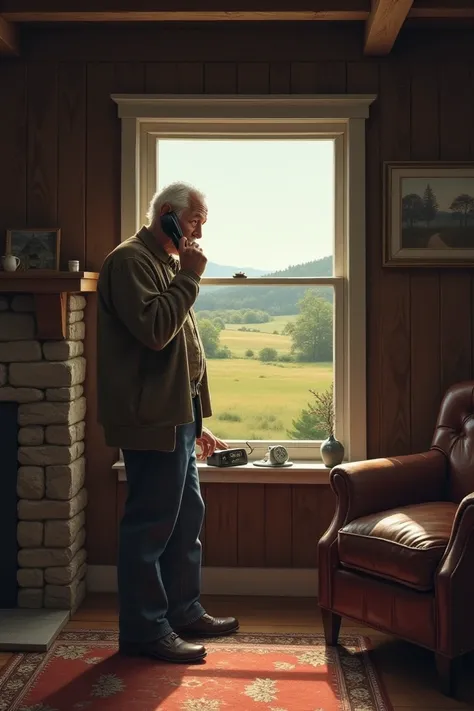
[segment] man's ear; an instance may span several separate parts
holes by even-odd
[[[168,203],[166,203],[161,207],[160,212],[160,216],[161,216],[168,213],[172,211],[171,205]]]

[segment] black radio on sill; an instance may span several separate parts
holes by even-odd
[[[211,456],[207,457],[207,465],[217,467],[229,467],[246,465],[248,462],[248,456],[246,450],[243,448],[233,448],[235,449],[217,450]]]

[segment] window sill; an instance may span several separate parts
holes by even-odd
[[[294,463],[292,467],[283,468],[273,467],[264,468],[255,466],[251,463],[243,466],[223,468],[218,468],[199,462],[198,467],[201,483],[229,483],[252,484],[303,484],[328,485],[330,469],[320,462],[309,462],[299,461]],[[125,467],[123,461],[119,460],[113,466],[119,481],[126,481]]]

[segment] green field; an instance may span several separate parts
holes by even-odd
[[[279,355],[287,353],[290,353],[292,343],[291,337],[280,335],[287,322],[297,319],[297,315],[291,316],[278,316],[268,323],[256,324],[226,324],[225,330],[221,331],[220,338],[220,342],[221,346],[228,346],[234,356],[238,358],[244,357],[247,350],[250,349],[254,351],[256,356],[262,348],[269,347],[275,348]],[[243,327],[258,330],[258,332],[250,331],[239,331]],[[278,331],[278,334],[274,334],[273,331]]]
[[[286,431],[292,427],[292,419],[296,419],[312,397],[307,389],[324,390],[330,386],[333,375],[333,364],[264,364],[255,360],[218,360],[210,359],[208,363],[208,368],[214,416],[205,422],[214,433],[224,439],[290,439]]]
[[[225,440],[285,440],[290,439],[287,430],[292,429],[292,420],[298,418],[302,411],[312,399],[309,389],[319,391],[327,389],[331,384],[333,377],[333,363],[263,363],[258,360],[258,352],[265,347],[275,348],[279,355],[291,354],[292,338],[280,334],[287,322],[296,320],[297,315],[276,316],[271,322],[260,324],[226,324],[225,329],[220,332],[220,346],[228,346],[233,357],[229,359],[207,359],[214,416],[205,422],[215,434]],[[250,349],[256,354],[253,358],[245,358],[245,352]],[[258,332],[237,330],[243,326],[258,330]]]
[[[275,335],[267,333],[240,332],[240,331],[226,329],[220,333],[220,342],[221,346],[228,346],[232,353],[237,358],[243,358],[247,350],[252,349],[256,356],[260,350],[266,347],[271,347],[277,350],[279,355],[290,352],[291,346],[291,338],[288,336]]]
[[[226,324],[226,330],[238,330],[244,326],[248,328],[254,328],[264,333],[268,333],[273,334],[274,330],[280,333],[288,322],[293,322],[298,318],[298,314],[294,314],[292,315],[276,316],[270,321],[266,323],[252,324]]]

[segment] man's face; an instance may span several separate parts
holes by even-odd
[[[202,235],[202,227],[207,219],[207,206],[197,198],[192,196],[190,200],[189,207],[184,210],[179,216],[179,220],[184,237],[190,242],[201,239]]]

